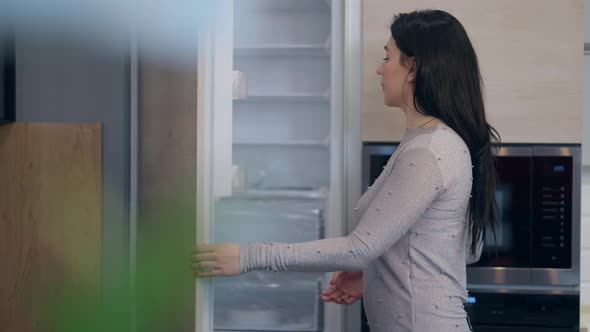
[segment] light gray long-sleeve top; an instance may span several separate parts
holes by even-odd
[[[243,271],[260,270],[326,272],[344,270],[364,270],[364,305],[371,332],[396,332],[411,331],[422,332],[469,331],[463,304],[467,301],[466,280],[466,264],[478,260],[481,250],[481,244],[477,253],[469,255],[470,239],[466,221],[472,183],[472,165],[469,150],[458,134],[442,122],[430,128],[407,128],[400,145],[370,189],[362,196],[355,209],[359,220],[357,226],[348,236],[301,243],[266,243],[250,244],[241,250],[240,264]]]

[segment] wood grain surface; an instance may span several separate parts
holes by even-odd
[[[0,267],[0,331],[48,331],[48,326],[42,324],[42,319],[54,305],[66,305],[52,302],[63,298],[63,294],[79,294],[89,301],[97,300],[100,290],[100,265],[102,209],[102,180],[101,165],[102,145],[100,124],[71,124],[16,123],[0,126]]]
[[[385,107],[379,78],[375,71],[384,55],[383,47],[390,37],[389,26],[395,14],[421,9],[439,9],[447,11],[456,17],[465,28],[477,53],[484,83],[486,112],[490,122],[499,132],[504,143],[580,143],[582,138],[583,76],[584,72],[583,45],[583,2],[579,0],[556,1],[552,0],[505,0],[483,1],[461,0],[424,0],[406,1],[372,0],[363,2],[363,124],[362,133],[363,141],[400,141],[404,133],[405,123],[401,109]]]

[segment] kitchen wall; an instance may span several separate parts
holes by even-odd
[[[363,78],[362,137],[365,142],[398,142],[403,135],[405,124],[402,111],[384,106],[379,80],[375,72],[383,53],[382,48],[388,37],[387,28],[391,21],[391,13],[405,12],[419,8],[439,8],[448,11],[457,17],[465,27],[476,50],[485,87],[486,117],[498,131],[504,143],[579,143],[581,139],[581,108],[583,96],[583,76],[580,69],[583,65],[581,46],[583,35],[583,2],[579,0],[556,1],[546,0],[445,1],[427,0],[403,1],[375,0],[363,2]]]

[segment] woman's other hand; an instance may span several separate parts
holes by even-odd
[[[322,291],[322,300],[326,302],[334,302],[340,304],[351,304],[362,298],[363,290],[363,271],[339,271],[334,273],[330,287]]]

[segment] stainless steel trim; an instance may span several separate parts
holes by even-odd
[[[198,68],[196,97],[197,101],[197,120],[195,125],[197,129],[196,160],[197,165],[196,170],[196,231],[195,235],[196,243],[207,243],[211,242],[213,231],[211,221],[214,210],[212,177],[213,160],[212,143],[213,90],[212,92],[213,72],[214,28],[210,19],[199,22],[198,39],[197,45],[198,49],[197,64]],[[213,323],[213,282],[209,280],[195,280],[195,332],[209,332],[214,330]],[[225,11],[226,17],[233,17],[233,7],[229,7],[232,12]],[[233,2],[227,3],[231,6]]]
[[[360,79],[362,72],[362,47],[361,32],[362,0],[345,0],[343,9],[344,25],[344,33],[343,37],[344,51],[344,92],[345,128],[346,149],[345,164],[347,168],[346,175],[346,188],[347,194],[346,203],[347,233],[353,230],[356,226],[354,208],[360,197],[362,181],[361,175],[362,149],[361,129],[362,113],[362,85]]]
[[[485,293],[504,293],[537,294],[569,295],[579,295],[581,289],[577,286],[572,287],[562,286],[545,286],[523,285],[501,285],[503,286],[484,284],[471,284],[467,283],[467,288],[470,293],[474,292]]]
[[[341,237],[346,235],[347,221],[347,182],[350,178],[347,173],[352,165],[347,160],[349,135],[347,125],[347,119],[350,115],[345,107],[346,103],[345,83],[344,46],[344,28],[343,5],[341,1],[326,1],[331,10],[325,15],[326,19],[330,19],[330,34],[328,51],[330,63],[330,173],[329,194],[326,201],[327,209],[319,209],[319,238]],[[316,318],[316,330],[325,332],[340,331],[344,330],[345,310],[341,306],[324,304],[320,296],[322,288],[327,288],[332,277],[332,273],[325,273],[318,286],[318,292]]]
[[[513,285],[530,285],[531,281],[531,270],[527,268],[483,267],[467,267],[467,284],[476,284]]]
[[[549,268],[531,268],[531,277],[532,275],[531,284],[534,285],[551,285],[572,286],[576,286],[580,284],[579,270],[579,266],[578,268],[567,269]],[[572,267],[574,267],[574,258],[572,255]]]
[[[345,153],[346,179],[345,183],[346,197],[346,230],[347,234],[356,227],[357,221],[353,210],[360,198],[361,193],[362,173],[361,167],[362,147],[361,127],[362,115],[362,80],[359,79],[362,75],[362,0],[344,0],[343,9],[343,32],[344,92],[345,101],[343,106],[346,114],[345,119]],[[361,332],[361,308],[359,302],[352,305],[342,306],[345,313],[344,322],[344,332]]]
[[[579,146],[569,146],[566,145],[562,146],[532,146],[533,152],[533,156],[572,156],[574,157],[578,156],[578,160],[581,154]]]
[[[514,146],[503,146],[497,149],[493,149],[494,154],[499,157],[506,156],[518,156],[529,157],[533,155],[533,151],[532,147]]]

